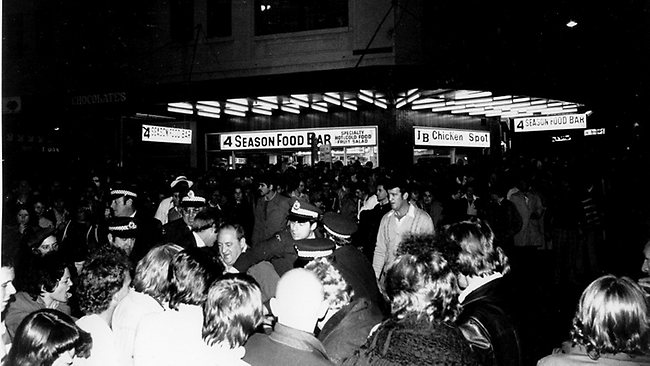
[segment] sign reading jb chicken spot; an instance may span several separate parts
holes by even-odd
[[[514,118],[514,132],[520,132],[542,131],[551,130],[578,129],[583,129],[587,127],[587,117],[585,113],[581,114],[572,114],[552,116],[546,116],[522,118]]]
[[[415,145],[434,146],[467,147],[490,147],[490,131],[468,130],[459,130],[442,128],[420,127],[414,127],[414,141]]]
[[[372,146],[377,144],[377,126],[367,127],[323,128],[306,129],[254,131],[230,132],[220,134],[220,142],[221,150],[244,150],[267,149],[310,148],[314,142],[318,145],[329,144],[334,148],[340,147]]]

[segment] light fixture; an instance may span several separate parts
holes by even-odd
[[[270,110],[261,108],[252,107],[251,110],[254,113],[270,116],[272,115],[272,112]]]
[[[197,113],[200,117],[201,116],[209,118],[220,118],[220,114],[216,113],[214,113],[202,110],[198,110]]]
[[[170,112],[185,114],[193,114],[193,110],[191,109],[180,108],[176,107],[172,107],[168,106],[167,111]]]
[[[221,112],[221,108],[217,107],[210,106],[197,104],[197,110],[211,113],[215,113],[219,114]]]
[[[351,100],[347,100],[349,101],[343,101],[341,105],[345,108],[356,111],[357,109],[355,101]]]
[[[244,117],[246,117],[246,113],[245,113],[241,111],[228,109],[224,109],[224,113],[235,116]]]
[[[312,103],[311,106],[311,108],[317,111],[324,112],[328,112],[328,110],[325,103]]]
[[[283,111],[296,114],[300,114],[300,110],[297,108],[293,106],[291,106],[284,104],[286,105],[281,105],[280,108]]]
[[[572,28],[578,25],[578,23],[573,20],[569,20],[566,24],[566,25],[568,28]]]
[[[374,104],[379,107],[385,109],[387,109],[388,105],[387,106],[387,101],[383,99],[378,99],[374,101]]]
[[[336,105],[341,105],[341,101],[338,99],[331,96],[331,95],[326,94],[324,95],[323,96],[323,100],[329,103]]]

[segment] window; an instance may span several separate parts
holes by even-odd
[[[232,33],[232,0],[207,0],[207,37],[229,37]]]
[[[344,27],[348,26],[348,0],[255,0],[255,35],[261,35],[304,31],[311,30]]]

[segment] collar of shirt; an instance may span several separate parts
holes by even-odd
[[[488,283],[492,281],[503,277],[502,273],[497,272],[483,277],[476,276],[472,277],[468,277],[468,287],[463,290],[460,294],[458,300],[462,304],[467,296],[472,292]]]
[[[415,216],[415,206],[409,203],[409,208],[407,212],[404,216],[398,218],[397,211],[393,210],[392,212],[393,216],[399,220],[400,220],[405,217],[408,216],[412,218],[416,217]]]
[[[204,241],[201,238],[196,232],[192,231],[192,233],[195,239],[197,247],[199,248],[206,247],[206,245]]]

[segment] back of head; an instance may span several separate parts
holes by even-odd
[[[202,332],[204,341],[210,346],[217,344],[222,344],[234,348],[242,346],[263,320],[263,313],[262,294],[260,289],[253,279],[243,275],[228,275],[213,283],[210,288],[203,309],[204,319]]]
[[[324,292],[322,284],[314,273],[305,269],[299,268],[295,268],[285,273],[278,282],[276,292],[276,297],[271,300],[271,306],[274,313],[278,318],[278,323],[298,329],[310,332],[313,330],[318,319],[323,316],[324,296]]]
[[[350,303],[354,293],[352,288],[339,271],[332,263],[328,257],[320,257],[313,260],[306,264],[304,268],[310,271],[314,272],[323,285],[324,293],[324,297],[327,302],[329,307],[329,311],[335,312],[339,310]]]
[[[508,259],[502,249],[493,245],[494,239],[494,235],[488,224],[479,219],[475,219],[471,221],[464,221],[453,224],[445,228],[443,234],[450,242],[454,243],[460,247],[460,253],[458,259],[458,263],[460,272],[468,276],[480,276],[489,275],[496,272],[500,272],[504,274],[508,273],[510,269]]]
[[[130,265],[127,256],[119,251],[111,251],[106,247],[107,251],[103,251],[89,259],[84,265],[79,276],[76,291],[78,297],[80,310],[87,314],[100,314],[109,308],[114,295],[124,287],[125,281],[129,281],[129,276]]]
[[[64,275],[67,265],[59,255],[49,255],[44,257],[32,257],[27,266],[29,266],[29,270],[22,270],[18,279],[18,289],[27,293],[35,300],[41,295],[42,291],[49,292],[53,292],[56,288],[60,280]]]
[[[168,277],[169,271],[169,265],[176,254],[182,250],[182,247],[174,244],[165,244],[153,248],[138,262],[133,283],[136,291],[146,294],[161,302],[165,301],[168,295],[169,283]]]
[[[178,309],[178,304],[198,305],[202,305],[205,300],[208,288],[212,282],[222,271],[217,273],[213,269],[214,263],[202,251],[197,248],[190,248],[182,251],[175,255],[169,267],[169,306],[173,309]]]
[[[41,309],[30,314],[23,320],[17,329],[11,348],[5,361],[6,365],[30,366],[35,365],[51,365],[63,353],[70,350],[74,350],[75,356],[85,358],[89,356],[92,343],[90,334],[78,328],[69,316],[59,311],[51,309]]]
[[[602,353],[614,353],[641,354],[648,350],[648,309],[643,290],[633,281],[626,277],[618,277],[611,275],[605,275],[592,282],[582,293],[574,320],[571,333],[573,341],[584,346],[592,359],[598,359]]]

